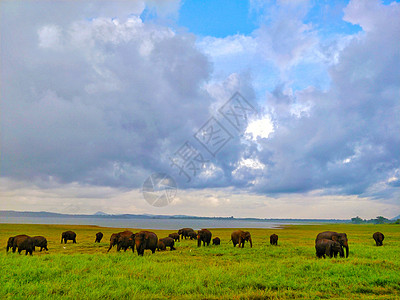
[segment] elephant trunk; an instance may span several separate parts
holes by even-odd
[[[346,258],[348,258],[349,253],[349,249],[348,245],[345,246],[346,252]]]
[[[251,248],[252,246],[252,240],[250,236],[249,240]]]
[[[200,236],[197,237],[198,243],[198,247],[202,246],[201,245],[201,240]]]

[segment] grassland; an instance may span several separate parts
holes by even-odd
[[[117,253],[115,248],[106,254],[111,233],[123,230],[90,226],[0,224],[0,299],[56,299],[60,298],[77,299],[260,299],[400,299],[400,225],[314,225],[286,226],[281,229],[249,229],[253,238],[253,249],[247,243],[243,249],[234,248],[228,243],[232,229],[211,229],[213,237],[219,236],[223,242],[220,246],[198,247],[195,241],[185,240],[177,243],[177,251],[156,252],[153,256],[148,249],[143,257],[139,257],[131,251]],[[314,242],[317,232],[328,230],[348,233],[350,252],[349,258],[317,259],[315,255]],[[16,234],[43,235],[49,240],[48,252],[35,252],[32,257],[5,252],[7,238]],[[77,244],[61,244],[61,231],[72,230],[77,233]],[[385,233],[384,245],[377,248],[371,236],[376,230]],[[278,246],[270,246],[268,236],[273,233],[279,234]],[[105,236],[100,244],[94,244],[95,234],[101,230]],[[160,239],[173,231],[154,230]]]

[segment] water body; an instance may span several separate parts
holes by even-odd
[[[97,218],[93,217],[89,218],[79,217],[81,218],[65,217],[61,218],[53,217],[0,217],[0,223],[36,224],[59,224],[82,225],[94,225],[106,227],[129,228],[152,229],[160,229],[175,230],[180,228],[189,227],[197,230],[203,228],[278,228],[283,225],[300,224],[319,224],[314,222],[295,221],[291,222],[285,221],[258,221],[219,219],[139,219],[131,218],[127,219],[111,218]]]

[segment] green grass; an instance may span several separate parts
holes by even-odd
[[[143,257],[139,257],[131,251],[116,253],[115,247],[107,254],[108,243],[111,233],[126,229],[102,228],[96,226],[0,224],[0,299],[55,299],[59,298],[76,299],[215,299],[400,299],[400,225],[306,225],[286,226],[282,229],[249,229],[253,239],[253,249],[246,243],[243,249],[235,248],[228,243],[232,229],[211,229],[213,237],[218,236],[223,240],[221,246],[197,247],[196,241],[184,240],[176,244],[177,251],[156,252],[153,256],[148,249]],[[317,233],[328,230],[348,233],[350,252],[349,258],[317,259],[315,255],[314,242]],[[43,235],[49,240],[48,252],[34,252],[33,256],[19,255],[15,253],[5,253],[7,238],[16,234]],[[77,244],[61,244],[61,231],[72,230],[77,233]],[[376,230],[385,233],[384,245],[377,248],[371,236]],[[269,237],[273,232],[279,235],[278,246],[269,246]],[[99,230],[105,234],[102,243],[94,244],[95,234]],[[154,230],[160,239],[173,231]]]

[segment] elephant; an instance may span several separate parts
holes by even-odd
[[[348,241],[346,233],[339,233],[330,231],[326,231],[318,234],[316,238],[316,242],[320,239],[327,239],[339,242],[341,246],[341,247],[346,249],[346,258],[347,258],[349,254],[349,250]],[[344,251],[343,251],[341,252],[340,253],[340,257],[344,257]]]
[[[380,232],[375,232],[373,235],[373,239],[375,240],[376,244],[376,246],[381,246],[383,245],[384,235]]]
[[[197,235],[199,235],[194,231],[190,232],[189,231],[189,236],[191,240],[197,239]]]
[[[120,251],[122,248],[126,253],[126,251],[130,246],[132,250],[132,252],[134,252],[135,242],[135,234],[120,234],[117,241],[117,251]],[[127,232],[129,232],[128,230]]]
[[[143,256],[145,248],[151,250],[153,254],[154,254],[158,244],[158,238],[156,234],[152,232],[146,231],[141,231],[135,235],[135,243],[138,255]]]
[[[278,239],[278,235],[274,234],[273,233],[270,237],[270,244],[273,245],[277,245]]]
[[[190,237],[189,233],[194,232],[196,232],[191,228],[183,228],[179,230],[178,233],[180,236],[181,234],[181,238],[182,240],[184,236],[186,240],[187,237]],[[196,235],[197,237],[197,234]]]
[[[343,249],[339,242],[327,239],[320,239],[316,241],[315,250],[316,248],[316,254],[318,258],[322,258],[321,257],[325,258],[325,255],[331,258],[332,258],[332,256],[336,257],[339,252],[341,256],[343,255],[344,257]]]
[[[180,241],[180,235],[177,233],[172,233],[168,235],[170,236],[169,237],[173,238],[175,242],[176,241]]]
[[[100,232],[96,233],[96,235],[95,243],[98,242],[96,243],[100,243],[102,238],[103,238],[103,233],[101,232]]]
[[[45,237],[41,236],[35,236],[31,238],[34,240],[34,249],[35,251],[35,247],[40,247],[40,253],[44,248],[47,252],[48,251],[47,244],[47,239]]]
[[[6,252],[8,252],[11,248],[14,253],[15,251],[15,249],[13,249],[14,239],[16,238],[21,239],[25,237],[26,238],[30,237],[27,235],[16,235],[18,236],[10,237],[9,238],[7,244]]]
[[[24,250],[26,251],[25,255],[27,255],[29,253],[31,255],[35,248],[34,244],[34,240],[30,237],[26,235],[18,235],[14,237],[12,241],[12,252],[16,252],[16,248],[18,248],[18,252],[19,254]]]
[[[114,233],[112,234],[110,238],[110,244],[108,249],[107,252],[109,252],[113,246],[117,245],[117,251],[120,251],[121,248],[125,250],[126,251],[129,247],[129,245],[126,247],[125,245],[128,243],[129,244],[129,241],[127,240],[123,240],[121,237],[130,237],[134,240],[134,236],[132,238],[132,235],[134,235],[131,231],[122,231],[124,232]],[[120,242],[120,244],[122,245],[118,246]]]
[[[166,250],[166,248],[165,244],[161,241],[159,240],[157,245],[157,249],[158,251],[162,251]]]
[[[74,244],[75,242],[76,244],[76,233],[72,231],[67,231],[62,233],[61,242],[62,244],[64,240],[65,245],[66,244],[68,240],[72,240]]]
[[[215,237],[212,241],[212,245],[220,245],[220,238],[219,237]]]
[[[250,246],[252,247],[252,243],[251,234],[247,231],[238,230],[231,233],[231,240],[235,248],[236,244],[239,244],[239,248],[242,247],[243,249],[244,245],[245,241],[246,241],[250,242]]]
[[[113,246],[117,245],[118,237],[118,233],[113,233],[110,238],[110,244],[108,249],[107,252],[109,252]]]
[[[7,242],[6,252],[8,252],[11,247],[12,249],[12,245],[14,237],[9,237],[8,241]]]
[[[197,239],[198,243],[198,247],[202,246],[201,245],[201,242],[203,242],[203,246],[205,246],[206,242],[208,247],[209,245],[211,240],[212,234],[209,230],[205,229],[202,229],[198,231]]]
[[[171,252],[173,250],[177,250],[174,247],[174,243],[175,243],[173,238],[169,237],[167,237],[165,238],[159,239],[159,243],[161,242],[164,246],[165,248],[163,250],[167,249],[166,248],[166,247],[170,247]]]

